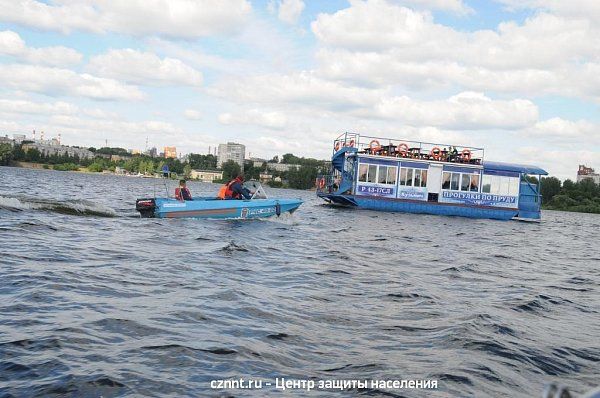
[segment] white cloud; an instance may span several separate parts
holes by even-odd
[[[284,22],[292,25],[296,23],[301,14],[305,7],[304,0],[283,0],[279,2],[278,14],[278,18]]]
[[[469,7],[461,0],[396,0],[397,3],[405,3],[412,6],[419,7],[427,9],[436,9],[448,11],[455,13],[459,15],[464,15],[473,13],[474,11]]]
[[[446,100],[424,101],[417,101],[405,96],[384,98],[372,109],[359,110],[358,114],[364,116],[371,116],[394,120],[413,126],[433,126],[451,129],[513,129],[531,126],[538,120],[538,109],[530,100],[518,99],[508,101],[502,100],[493,100],[481,93],[463,92]]]
[[[73,0],[58,0],[48,3],[36,0],[0,0],[0,21],[25,25],[38,29],[53,30],[68,33],[74,30],[89,31],[96,33],[113,32],[137,35],[157,35],[180,38],[194,38],[217,34],[228,34],[238,31],[245,22],[252,5],[246,0]]]
[[[471,32],[463,32],[434,22],[431,14],[393,5],[385,0],[354,1],[351,7],[332,14],[320,14],[312,24],[313,31],[322,44],[335,48],[363,52],[388,52],[394,55],[398,61],[412,61],[443,60],[498,69],[504,69],[517,67],[544,68],[563,64],[574,57],[596,58],[600,49],[600,39],[596,34],[595,26],[589,21],[578,19],[566,19],[555,15],[544,13],[537,14],[520,25],[514,22],[502,22],[495,31],[488,29]]]
[[[600,124],[596,124],[585,120],[572,121],[563,119],[558,117],[554,117],[547,120],[537,122],[529,128],[523,130],[524,135],[536,138],[541,138],[545,140],[561,142],[568,145],[572,145],[577,143],[589,145],[600,145]]]
[[[41,114],[49,115],[58,114],[75,114],[79,111],[79,107],[73,104],[61,101],[52,103],[48,102],[42,103],[25,100],[18,100],[0,99],[0,112],[19,114],[32,114],[36,115]]]
[[[146,41],[153,47],[162,53],[178,59],[196,68],[204,69],[209,68],[225,74],[242,74],[247,75],[249,70],[257,71],[258,66],[255,62],[248,59],[232,58],[227,58],[207,53],[202,48],[196,47],[191,47],[189,43],[179,43],[172,41],[157,38],[153,38]]]
[[[156,54],[148,52],[142,52],[131,49],[112,49],[106,53],[92,57],[88,66],[88,69],[99,76],[111,78],[141,85],[157,85],[161,86],[170,85],[182,85],[197,86],[201,85],[203,79],[201,73],[177,59],[169,58],[160,59]]]
[[[0,54],[11,56],[30,63],[35,64],[55,66],[66,66],[80,63],[82,59],[82,55],[73,49],[62,46],[35,48],[28,47],[19,35],[12,31],[0,31]]]
[[[62,101],[53,102],[36,102],[28,100],[6,99],[0,99],[0,113],[14,117],[18,115],[35,116],[77,115],[84,115],[99,119],[117,119],[120,117],[113,112],[108,112],[98,108],[82,108],[75,104]]]
[[[224,113],[219,115],[218,119],[221,124],[228,125],[252,125],[271,129],[280,130],[286,127],[287,119],[284,113],[272,111],[264,111],[257,109],[248,110],[236,113]]]
[[[53,115],[48,120],[45,127],[45,131],[60,131],[67,140],[75,143],[83,141],[86,145],[97,146],[106,139],[110,140],[108,145],[121,145],[139,149],[147,137],[151,137],[152,142],[160,141],[165,143],[176,142],[182,138],[184,134],[182,129],[168,122],[153,120],[134,122],[109,119],[94,119],[84,118],[77,115]]]
[[[209,89],[209,93],[239,103],[259,103],[277,105],[283,103],[293,103],[312,107],[342,110],[372,105],[378,101],[385,90],[374,90],[347,86],[334,82],[321,79],[311,72],[304,72],[287,75],[262,75],[234,81],[221,81]]]
[[[507,154],[506,161],[510,162],[534,164],[548,171],[551,176],[555,176],[561,179],[567,179],[576,180],[576,175],[579,164],[585,164],[592,167],[597,163],[598,154],[593,150],[584,148],[578,149],[573,148],[569,149],[559,148],[561,149],[553,149],[550,147],[529,146],[525,147],[516,148],[513,154]]]
[[[70,70],[64,69],[39,66],[16,64],[0,64],[0,84],[18,90],[47,94],[52,96],[65,95],[90,98],[100,100],[138,100],[144,97],[142,93],[137,87],[123,84],[113,79],[101,78],[86,74],[78,74]]]
[[[512,11],[520,9],[539,9],[548,11],[568,17],[583,18],[594,20],[600,19],[600,3],[596,0],[572,0],[568,1],[560,0],[495,0],[498,2],[505,5],[508,10]]]
[[[200,120],[202,119],[202,115],[199,111],[191,109],[186,109],[184,112],[184,117],[189,120]]]
[[[319,63],[318,74],[325,78],[351,81],[359,84],[386,85],[398,84],[411,89],[460,87],[471,90],[497,91],[531,94],[551,93],[572,96],[587,96],[600,99],[600,81],[593,71],[600,70],[600,31],[597,25],[586,19],[573,19],[546,13],[538,13],[521,24],[510,22],[500,24],[496,30],[460,31],[434,22],[431,14],[398,6],[385,0],[352,1],[350,7],[331,14],[320,14],[312,24],[313,31],[323,46],[317,54]]]

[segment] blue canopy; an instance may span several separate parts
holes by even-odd
[[[527,174],[544,175],[548,175],[548,172],[536,166],[508,163],[496,162],[488,161],[484,161],[483,166],[485,170],[506,171],[517,172]]]

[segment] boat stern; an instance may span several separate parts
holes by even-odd
[[[144,198],[136,200],[136,209],[140,214],[142,218],[151,218],[155,217],[155,211],[157,207],[156,202],[154,198]]]

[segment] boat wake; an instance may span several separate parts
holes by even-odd
[[[66,200],[62,201],[49,199],[40,199],[21,196],[18,197],[0,196],[0,210],[5,210],[15,212],[28,211],[32,210],[37,211],[46,211],[69,215],[107,217],[116,217],[117,213],[113,209],[91,201],[78,199],[76,200]]]

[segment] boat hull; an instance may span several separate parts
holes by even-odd
[[[263,218],[275,216],[288,212],[292,213],[304,202],[296,199],[264,199],[242,200],[220,200],[212,198],[200,198],[190,201],[179,201],[174,199],[160,198],[153,199],[139,199],[136,204],[137,209],[143,217],[170,218],[195,218],[218,219],[246,219]]]
[[[414,213],[475,218],[479,218],[503,220],[511,220],[519,214],[519,209],[503,208],[496,208],[489,206],[479,206],[411,200],[409,200],[375,197],[366,197],[351,195],[319,194],[319,196],[332,204],[348,207],[381,211]]]

